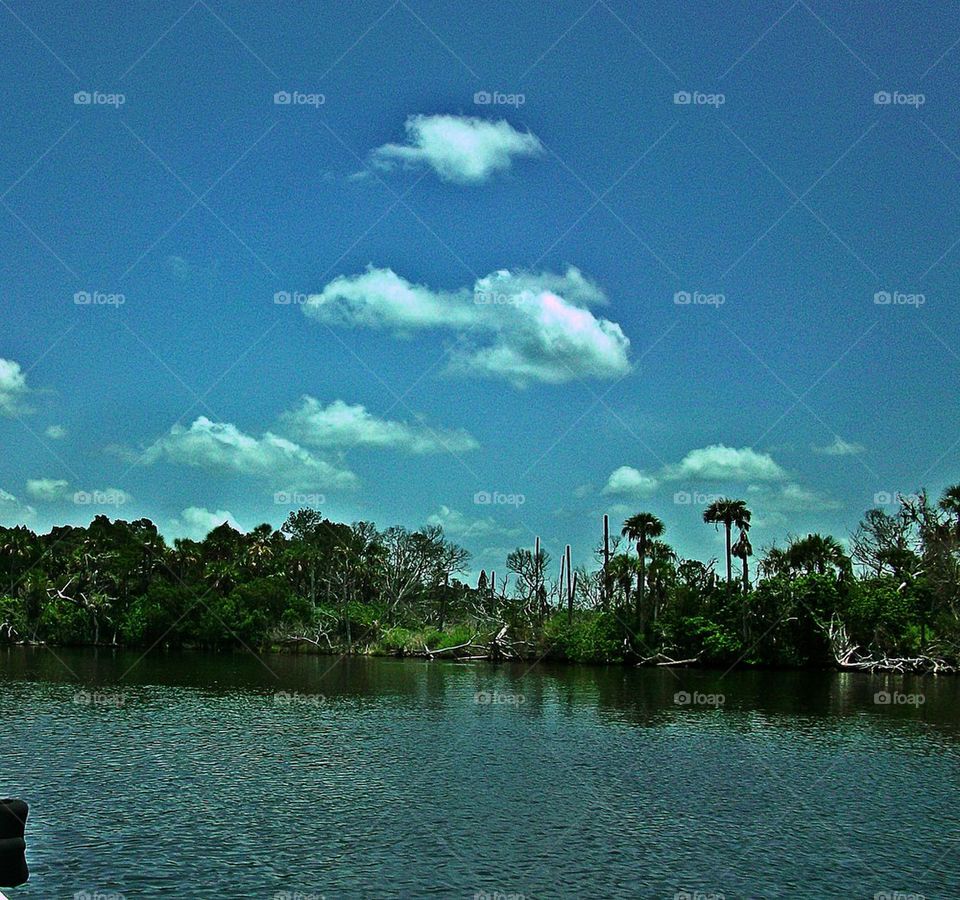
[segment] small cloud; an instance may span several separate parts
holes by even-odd
[[[38,479],[29,479],[26,483],[26,493],[34,499],[44,502],[53,502],[64,499],[69,495],[69,485],[67,481],[60,479],[40,478]]]
[[[654,477],[646,474],[635,468],[628,466],[621,466],[611,473],[603,490],[604,494],[616,494],[638,496],[646,496],[652,493],[658,486],[658,480]]]
[[[807,488],[792,481],[785,484],[773,487],[766,485],[751,485],[746,488],[748,496],[763,506],[768,513],[794,513],[841,509],[841,503],[825,495]]]
[[[825,446],[815,446],[812,448],[815,453],[828,456],[847,456],[856,455],[865,452],[866,448],[860,444],[843,440],[839,435],[836,435],[832,443]]]
[[[759,453],[749,448],[734,448],[719,444],[691,450],[678,465],[664,467],[663,477],[673,480],[724,481],[737,480],[749,480],[772,481],[784,479],[787,473],[766,453]]]
[[[470,451],[478,447],[477,442],[467,431],[436,429],[420,424],[414,425],[398,421],[377,418],[360,405],[351,405],[341,400],[335,400],[325,406],[315,398],[305,395],[294,410],[284,413],[280,420],[284,431],[307,446],[325,449],[344,449],[358,447],[389,449],[415,454]]]
[[[410,167],[427,164],[443,181],[461,184],[477,184],[487,181],[495,173],[509,170],[514,158],[538,156],[545,151],[541,143],[533,134],[517,131],[504,120],[494,121],[454,115],[412,115],[405,122],[406,144],[389,143],[374,150],[371,155],[372,164],[387,170],[398,164]]]
[[[52,424],[45,429],[45,436],[53,440],[63,440],[68,434],[67,430],[64,426],[57,424]]]
[[[441,505],[437,511],[428,517],[427,524],[441,526],[446,534],[461,540],[480,539],[495,535],[502,536],[517,536],[521,533],[520,529],[503,527],[492,517],[469,517],[460,512],[445,505]]]
[[[14,495],[4,489],[0,489],[0,524],[10,526],[21,524],[33,518],[36,514],[36,510],[31,506],[24,504]]]
[[[14,361],[0,358],[0,415],[11,417],[29,411],[24,402],[29,391],[26,382],[26,377],[21,368],[20,364]]]
[[[211,511],[203,507],[191,506],[182,511],[177,519],[172,520],[165,531],[170,539],[181,538],[187,538],[193,540],[202,540],[215,528],[225,523],[237,530],[243,532],[243,528],[229,511],[223,510]]]

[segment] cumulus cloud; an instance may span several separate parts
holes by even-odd
[[[457,510],[442,504],[436,512],[430,515],[427,520],[427,525],[437,525],[442,527],[446,535],[450,536],[459,540],[475,540],[487,538],[494,535],[499,537],[520,535],[522,530],[514,527],[505,527],[490,516],[482,517],[470,517]]]
[[[24,404],[28,391],[25,375],[17,362],[0,357],[0,415],[13,416],[26,411]]]
[[[45,429],[45,436],[54,440],[59,440],[64,439],[67,435],[67,430],[64,426],[57,424],[52,424]]]
[[[656,477],[646,474],[635,468],[628,466],[622,466],[611,473],[603,490],[604,494],[627,494],[635,496],[644,496],[653,492],[659,484]]]
[[[67,480],[46,478],[26,480],[26,493],[34,499],[44,502],[52,502],[65,498],[69,492],[69,485]]]
[[[433,429],[423,425],[414,425],[398,421],[376,418],[362,405],[352,405],[338,399],[325,406],[315,398],[305,394],[296,408],[283,414],[280,419],[284,431],[300,442],[311,447],[335,449],[358,447],[391,449],[416,454],[434,453],[445,450],[460,452],[475,449],[478,445],[475,439],[465,431]]]
[[[813,449],[815,453],[828,456],[847,456],[856,455],[864,452],[866,448],[860,444],[846,441],[837,434],[832,443],[824,446],[814,446]]]
[[[177,518],[171,521],[169,527],[165,530],[170,538],[186,538],[194,540],[202,540],[215,528],[225,523],[239,531],[244,531],[230,511],[223,510],[211,511],[203,507],[192,506],[183,510]]]
[[[246,434],[230,423],[214,422],[202,415],[187,428],[177,424],[142,456],[141,462],[148,465],[162,459],[175,463],[197,467],[213,471],[255,477],[289,489],[304,490],[327,487],[348,488],[356,485],[357,479],[354,473],[326,460],[318,458],[305,448],[285,438],[267,431],[261,438]]]
[[[563,274],[498,271],[477,280],[472,290],[440,291],[411,283],[391,270],[371,267],[363,274],[337,277],[303,305],[304,314],[328,325],[385,329],[401,335],[420,330],[451,330],[459,336],[458,346],[450,352],[449,372],[505,379],[521,387],[531,382],[561,383],[576,378],[614,378],[630,372],[629,341],[618,324],[594,315],[589,307],[607,302],[601,289],[572,267]]]
[[[740,481],[755,482],[771,482],[782,481],[788,477],[787,472],[766,453],[761,453],[748,448],[734,448],[718,444],[692,450],[679,463],[663,465],[655,474],[647,473],[629,466],[622,466],[612,472],[603,491],[604,493],[637,496],[648,496],[663,482],[685,481],[698,483]]]
[[[370,161],[378,168],[389,169],[399,164],[410,167],[427,165],[444,181],[461,184],[475,184],[485,182],[496,173],[509,170],[514,158],[538,156],[545,151],[537,136],[516,130],[504,120],[494,121],[454,115],[412,115],[405,122],[406,142],[402,144],[390,143],[373,150]]]
[[[692,450],[676,466],[668,467],[665,475],[672,480],[684,479],[721,481],[726,480],[756,480],[765,481],[778,480],[786,477],[785,471],[766,453],[759,453],[749,448],[738,449],[719,444]]]

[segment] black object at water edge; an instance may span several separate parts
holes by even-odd
[[[28,806],[25,802],[15,799],[0,799],[0,887],[15,887],[26,882],[29,877],[25,856],[25,827],[28,814]]]

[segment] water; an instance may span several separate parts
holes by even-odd
[[[277,656],[121,653],[14,648],[0,651],[0,714],[3,742],[0,795],[20,796],[32,804],[27,841],[32,882],[7,892],[12,899],[86,896],[233,898],[464,897],[491,895],[669,898],[677,896],[861,898],[915,894],[931,898],[960,898],[960,679],[912,679],[805,673],[716,673],[454,663]],[[881,691],[923,695],[924,703],[875,704],[874,694]],[[677,705],[676,693],[689,693],[691,704]]]

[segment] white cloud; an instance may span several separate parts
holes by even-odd
[[[721,445],[713,445],[689,451],[679,463],[663,465],[656,474],[650,474],[626,465],[619,467],[611,473],[602,493],[641,496],[648,496],[663,482],[687,481],[702,484],[709,482],[750,481],[779,481],[787,478],[787,473],[767,453],[759,453],[749,448],[734,448]]]
[[[747,495],[764,505],[765,511],[784,513],[797,513],[839,509],[842,504],[820,493],[793,482],[773,487],[752,485],[747,487]]]
[[[67,430],[64,426],[57,424],[52,424],[45,429],[45,436],[54,440],[59,440],[64,439],[67,435]]]
[[[244,433],[231,423],[217,423],[201,415],[187,429],[177,424],[142,456],[142,463],[149,464],[161,459],[214,471],[251,476],[269,481],[276,487],[300,490],[328,487],[349,488],[357,483],[355,473],[317,457],[301,446],[269,431],[259,438]]]
[[[188,538],[194,540],[202,540],[215,528],[225,523],[239,531],[244,531],[231,513],[225,510],[211,511],[203,507],[192,506],[183,510],[178,518],[171,521],[169,527],[165,529],[166,535],[172,539],[179,538]]]
[[[515,527],[505,527],[499,523],[491,516],[481,517],[471,517],[445,505],[441,505],[436,512],[430,515],[427,520],[427,525],[438,525],[442,527],[446,535],[461,540],[476,540],[485,538],[495,535],[502,537],[520,536],[522,530]]]
[[[68,495],[68,481],[60,479],[41,478],[26,480],[26,493],[34,499],[44,502],[52,502],[63,499]]]
[[[720,481],[743,480],[776,481],[786,477],[786,472],[766,453],[759,453],[749,448],[738,449],[719,444],[690,451],[678,465],[665,467],[664,477],[674,480]]]
[[[405,122],[406,144],[389,143],[374,150],[370,158],[376,167],[388,169],[397,164],[408,166],[428,165],[444,181],[462,184],[484,183],[495,173],[508,170],[514,158],[536,156],[545,152],[537,136],[515,130],[506,120],[490,121],[477,118],[451,115],[412,115]]]
[[[0,357],[0,415],[12,416],[26,411],[23,402],[28,392],[25,375],[17,362]]]
[[[603,490],[603,494],[625,494],[637,496],[646,496],[653,492],[658,485],[658,479],[629,466],[622,466],[611,473]]]
[[[832,443],[824,446],[814,446],[813,450],[816,454],[831,456],[845,456],[856,455],[864,452],[866,448],[860,444],[846,441],[837,435]]]
[[[7,526],[22,524],[35,516],[36,510],[31,506],[23,504],[17,497],[4,489],[0,489],[0,524]]]
[[[370,268],[360,275],[337,277],[303,305],[305,314],[326,324],[388,329],[398,334],[427,329],[455,331],[460,339],[457,347],[451,351],[448,371],[506,379],[520,387],[532,381],[560,383],[577,378],[616,378],[631,371],[628,356],[630,342],[618,324],[595,316],[588,307],[606,302],[602,291],[571,266],[565,274],[499,271],[478,279],[472,290],[438,291],[411,283],[389,269]]]
[[[446,450],[460,452],[475,449],[478,445],[475,439],[465,431],[450,431],[374,417],[363,405],[351,405],[341,400],[335,400],[326,406],[313,397],[305,395],[297,408],[281,415],[281,422],[286,433],[306,445],[313,447],[334,449],[356,447],[393,449],[416,454],[433,453]]]

